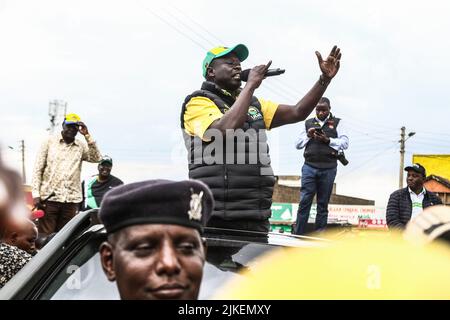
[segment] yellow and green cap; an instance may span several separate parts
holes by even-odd
[[[248,57],[249,53],[248,49],[245,45],[241,44],[239,44],[232,47],[227,47],[219,46],[212,49],[208,51],[205,58],[204,57],[202,68],[203,66],[203,76],[206,77],[206,71],[211,62],[215,59],[226,55],[230,53],[230,52],[234,52],[237,56],[241,62],[245,60]]]
[[[81,118],[76,114],[75,113],[71,113],[66,115],[64,120],[64,124],[79,124],[77,123],[81,122]]]

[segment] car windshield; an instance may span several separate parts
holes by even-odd
[[[72,253],[70,258],[66,259],[40,296],[40,299],[51,299],[58,300],[63,299],[74,300],[105,299],[120,299],[115,283],[108,281],[102,269],[98,249],[100,244],[106,237],[104,233],[99,233]],[[238,272],[252,267],[252,262],[257,257],[281,246],[269,244],[267,238],[262,238],[223,236],[212,236],[207,238],[207,256],[199,299],[209,299],[225,283],[231,279],[240,276]]]

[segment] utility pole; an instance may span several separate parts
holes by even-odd
[[[404,163],[405,143],[405,128],[403,125],[401,128],[401,137],[399,143],[400,141],[400,166],[399,185],[399,189],[402,189],[403,187],[403,173]]]
[[[26,181],[26,177],[25,162],[25,144],[24,140],[20,140],[20,142],[19,151],[21,152],[22,170],[22,181],[25,185]],[[17,148],[12,146],[8,146],[8,148],[17,152]]]
[[[22,181],[24,185],[26,182],[26,178],[25,161],[25,145],[24,140],[21,140],[20,148],[22,161]]]
[[[54,132],[54,128],[60,126],[62,123],[66,114],[67,108],[67,102],[66,102],[62,100],[53,100],[49,102],[49,109],[48,114],[50,118],[50,126],[47,130],[52,134]]]
[[[404,168],[404,162],[405,146],[405,142],[411,137],[415,135],[415,132],[410,132],[408,133],[408,137],[405,139],[406,134],[405,133],[406,128],[403,125],[401,128],[401,137],[399,141],[400,145],[400,161],[399,180],[399,188],[401,189],[403,188],[403,184],[404,174],[403,176]]]

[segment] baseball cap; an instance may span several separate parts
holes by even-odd
[[[249,53],[248,49],[245,45],[241,44],[237,44],[236,46],[230,47],[219,46],[212,49],[208,51],[205,58],[204,57],[202,68],[203,66],[203,76],[206,77],[206,72],[207,68],[214,59],[224,56],[230,53],[230,52],[234,52],[237,56],[241,62],[245,60],[248,57]]]
[[[81,121],[81,119],[78,115],[74,113],[71,113],[66,115],[64,120],[64,124],[79,124],[77,123]]]
[[[426,171],[424,167],[418,163],[414,163],[413,165],[405,167],[404,171],[409,171],[411,170],[421,174],[425,177],[426,177]]]
[[[99,164],[108,163],[112,165],[113,163],[112,158],[106,155],[104,155],[100,161]]]

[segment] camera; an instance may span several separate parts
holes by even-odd
[[[339,150],[337,155],[337,159],[345,166],[350,162],[346,159],[344,152],[341,150]]]

